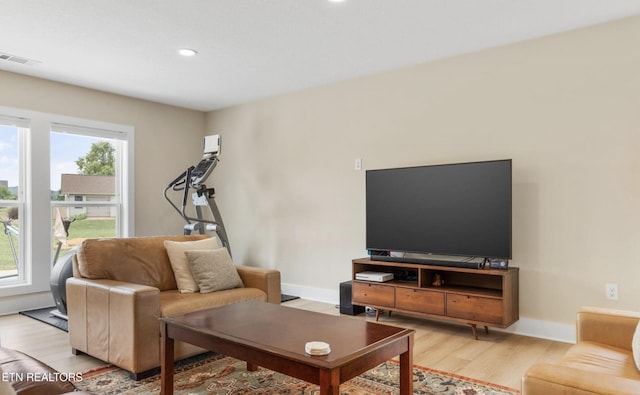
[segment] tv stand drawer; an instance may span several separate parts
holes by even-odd
[[[396,290],[396,308],[411,311],[440,315],[445,315],[445,294],[442,292],[418,289],[416,288],[408,288],[398,287]]]
[[[395,308],[395,287],[391,286],[376,284],[358,282],[354,281],[352,288],[352,295],[353,303],[359,305],[368,305]]]
[[[461,294],[448,293],[446,298],[447,300],[446,306],[447,312],[447,316],[475,321],[499,324],[502,324],[503,310],[503,301],[499,299],[487,298]]]

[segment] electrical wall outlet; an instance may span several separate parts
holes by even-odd
[[[357,158],[355,159],[354,168],[356,170],[361,170],[362,168],[362,162],[361,158]]]
[[[612,283],[606,283],[605,286],[606,298],[609,300],[618,300],[618,284]]]

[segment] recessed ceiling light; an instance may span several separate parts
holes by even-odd
[[[188,57],[196,55],[198,53],[196,50],[188,48],[181,48],[183,49],[179,49],[178,52],[180,55]]]

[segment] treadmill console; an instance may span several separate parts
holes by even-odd
[[[217,163],[221,148],[221,142],[220,135],[211,135],[209,136],[205,136],[204,141],[203,158],[191,171],[190,185],[196,187],[196,188],[203,184],[210,175]]]
[[[213,157],[214,158],[206,158],[201,160],[191,172],[191,177],[190,182],[192,186],[196,187],[204,183],[210,175],[215,167],[217,163],[217,158]]]

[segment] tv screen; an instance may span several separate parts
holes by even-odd
[[[511,259],[512,207],[512,191],[511,160],[492,161],[400,168],[366,171],[366,247],[374,254],[378,252],[403,252],[503,259]]]

